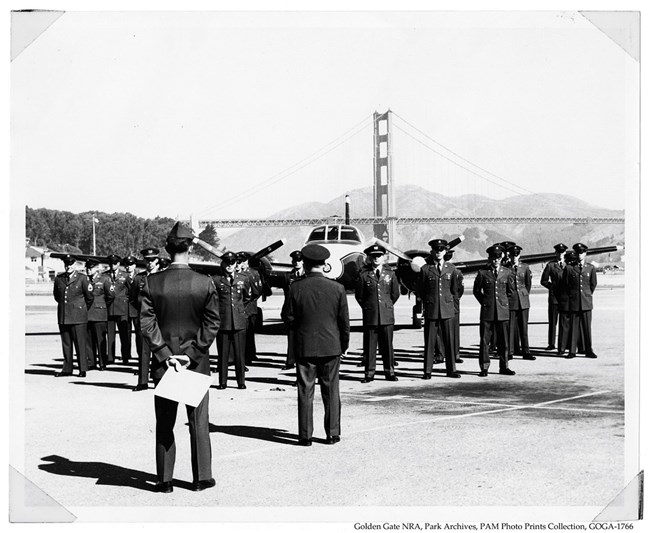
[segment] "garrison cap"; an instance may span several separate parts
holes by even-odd
[[[504,247],[500,244],[495,244],[486,249],[486,253],[489,255],[501,255],[504,251]]]
[[[560,244],[556,244],[553,248],[558,252],[565,252],[568,248],[568,246],[562,243],[558,243]]]
[[[292,252],[291,252],[290,256],[293,261],[302,261],[303,259],[302,254],[300,250],[296,250]]]
[[[251,253],[243,251],[236,253],[236,258],[238,262],[242,262],[246,261],[250,259],[252,255]]]
[[[159,251],[157,248],[149,247],[151,248],[146,248],[140,251],[141,255],[146,259],[153,258],[158,258],[159,256]]]
[[[573,245],[573,250],[578,254],[586,252],[588,250],[588,246],[582,243],[577,243]]]
[[[514,246],[510,246],[507,250],[509,254],[516,256],[518,256],[523,249],[522,247],[517,245],[512,245]]]
[[[76,258],[73,256],[69,254],[67,254],[61,258],[65,266],[66,265],[70,265],[75,263],[76,262]]]
[[[309,244],[304,246],[301,251],[304,259],[317,263],[323,263],[326,259],[330,257],[330,253],[328,249],[320,245],[314,244]]]
[[[364,250],[364,253],[369,256],[380,256],[385,254],[386,253],[386,249],[382,246],[378,244],[373,244]]]
[[[96,259],[90,258],[88,259],[87,259],[85,264],[85,268],[91,268],[98,265],[100,263]]]
[[[448,249],[448,243],[446,240],[442,239],[433,239],[428,242],[428,245],[433,249]]]
[[[168,235],[168,238],[187,239],[193,239],[194,235],[190,229],[179,221],[177,221],[173,227]]]
[[[221,263],[225,265],[232,265],[236,263],[237,261],[237,256],[238,255],[233,252],[230,251],[225,253],[221,256]]]
[[[109,254],[111,255],[107,256],[107,261],[109,265],[118,264],[119,264],[121,260],[120,257],[115,254]]]
[[[131,265],[136,264],[137,260],[133,255],[129,255],[122,260],[122,264],[126,266],[127,265]]]

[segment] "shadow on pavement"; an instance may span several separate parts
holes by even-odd
[[[222,433],[235,436],[255,439],[283,444],[297,445],[299,435],[290,433],[285,430],[274,428],[251,426],[245,426],[239,425],[227,426],[215,425],[210,423],[210,432]]]

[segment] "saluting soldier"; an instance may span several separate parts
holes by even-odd
[[[108,307],[114,298],[114,289],[110,277],[98,271],[99,261],[89,258],[86,262],[86,269],[89,280],[93,287],[94,301],[88,309],[88,315],[87,354],[89,358],[90,369],[97,369],[103,371],[108,363],[107,332]]]
[[[250,268],[249,261],[251,255],[247,252],[239,252],[237,255],[237,271],[241,274],[249,278],[250,290],[250,295],[246,306],[247,324],[246,329],[245,352],[245,360],[246,364],[251,364],[257,357],[255,338],[255,332],[257,320],[258,306],[257,301],[262,294],[262,286],[260,274],[256,269]]]
[[[119,267],[121,260],[119,256],[112,254],[107,257],[109,268],[108,275],[110,278],[113,289],[114,299],[108,305],[108,328],[107,332],[108,348],[108,363],[114,363],[116,350],[115,346],[116,330],[119,334],[122,362],[126,364],[129,362],[131,346],[129,314],[129,292],[128,275],[122,270]]]
[[[363,356],[366,363],[365,376],[361,382],[366,383],[373,381],[376,368],[376,355],[378,346],[382,358],[384,373],[387,381],[398,381],[394,368],[393,333],[395,320],[394,315],[394,305],[400,295],[399,284],[393,269],[383,264],[386,252],[385,248],[378,244],[374,244],[363,251],[371,262],[363,266],[360,271],[355,290],[355,297],[362,309],[363,331]]]
[[[303,264],[302,254],[300,250],[294,250],[290,255],[292,265],[292,269],[287,276],[284,290],[285,298],[287,297],[291,284],[299,279],[303,278],[305,274]],[[295,357],[293,351],[293,345],[292,332],[291,328],[287,328],[287,358],[283,370],[288,370],[295,367]]]
[[[559,308],[558,293],[562,291],[562,278],[565,265],[565,254],[568,248],[565,244],[559,243],[554,246],[556,258],[546,264],[541,277],[541,283],[548,291],[548,344],[545,350],[552,350],[556,349],[555,338],[556,340],[556,330],[560,313]],[[559,328],[561,333],[563,326],[568,327],[568,323],[563,324],[560,320]],[[558,351],[562,352],[564,350],[559,350],[560,342],[558,339]]]
[[[53,293],[54,298],[57,303],[57,318],[61,339],[64,362],[61,371],[55,374],[55,377],[71,376],[73,367],[73,344],[76,351],[80,378],[86,377],[87,367],[87,332],[88,310],[93,301],[93,287],[85,274],[75,271],[73,267],[76,261],[72,255],[68,254],[62,258],[66,272],[57,275],[54,280]]]
[[[572,246],[578,257],[576,264],[567,266],[564,271],[564,285],[568,294],[569,308],[571,316],[571,335],[569,353],[566,357],[571,358],[575,357],[577,350],[579,330],[582,334],[586,358],[597,358],[592,348],[591,324],[593,305],[593,294],[597,285],[596,268],[590,263],[586,262],[586,254],[588,247],[582,243],[576,243]]]
[[[455,357],[456,364],[462,363],[464,362],[460,355],[460,300],[464,293],[464,278],[461,270],[457,268],[451,263],[447,263],[455,267],[456,285],[457,293],[454,297],[454,314],[452,331],[453,335],[452,345]],[[444,257],[445,262],[449,262],[453,258],[454,250],[448,250]]]
[[[515,245],[508,249],[509,262],[513,280],[514,290],[509,299],[509,306],[510,312],[509,327],[510,331],[509,340],[509,359],[516,353],[521,353],[523,359],[530,360],[537,359],[530,352],[528,336],[528,325],[530,305],[530,292],[532,285],[532,275],[529,267],[526,263],[521,263],[520,258],[522,247]]]
[[[141,292],[148,276],[158,271],[159,249],[150,247],[144,249],[140,252],[146,263],[146,267],[144,271],[136,274],[131,285],[130,300],[136,308],[138,312],[138,316],[135,322],[136,345],[140,346],[138,366],[138,384],[131,390],[136,391],[148,390],[150,359],[151,361],[151,351],[149,346],[142,334],[140,317],[141,301]]]
[[[442,343],[441,349],[446,363],[446,376],[454,378],[460,378],[460,374],[456,370],[455,362],[456,356],[452,345],[453,331],[453,320],[455,313],[455,306],[454,299],[458,294],[456,267],[446,262],[444,257],[448,249],[448,242],[443,239],[433,239],[428,243],[431,248],[432,263],[423,265],[416,284],[416,292],[422,300],[423,308],[425,345],[424,362],[424,373],[422,379],[429,380],[431,376],[435,353],[437,337],[440,336]]]
[[[221,263],[223,274],[213,278],[218,295],[220,319],[221,325],[217,335],[218,365],[219,389],[225,389],[227,385],[229,359],[234,359],[237,384],[239,389],[246,389],[245,380],[245,353],[247,318],[246,307],[251,297],[251,290],[250,279],[246,274],[236,272],[237,255],[232,252],[227,252],[221,256]]]
[[[514,371],[508,368],[508,344],[509,298],[514,291],[510,270],[502,266],[503,248],[499,245],[493,245],[486,250],[488,257],[488,267],[479,270],[475,279],[472,293],[481,305],[480,316],[480,344],[479,355],[480,377],[487,377],[490,364],[489,346],[492,332],[496,331],[497,352],[500,360],[499,373],[506,375],[515,375]]]

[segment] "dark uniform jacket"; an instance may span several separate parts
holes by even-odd
[[[455,314],[459,314],[460,310],[460,299],[464,293],[464,278],[461,270],[456,267],[452,263],[451,265],[455,267],[456,285],[457,294],[454,295],[454,304]]]
[[[114,291],[110,276],[103,274],[96,274],[92,281],[94,299],[92,304],[88,309],[88,321],[95,322],[106,322],[108,318],[108,312],[107,314],[108,305],[114,300]]]
[[[136,281],[136,273],[133,278],[129,277],[129,273],[125,273],[125,284],[127,288],[128,302],[128,318],[138,318],[139,314],[139,310],[137,302],[139,295],[136,295],[133,287]]]
[[[218,295],[218,302],[221,321],[221,331],[234,331],[246,329],[247,325],[247,316],[246,307],[251,298],[251,291],[250,278],[245,274],[235,272],[232,285],[228,275],[220,275],[214,277],[214,282]]]
[[[114,299],[108,304],[108,315],[118,317],[129,317],[129,300],[130,280],[125,272],[118,269],[114,274],[110,271],[105,274],[110,278],[113,288]]]
[[[130,290],[129,298],[130,304],[135,308],[136,312],[136,316],[139,316],[141,300],[141,292],[144,287],[148,275],[146,270],[135,274],[133,279],[130,283]]]
[[[455,299],[459,294],[458,283],[459,279],[456,273],[456,267],[449,263],[445,262],[439,275],[436,264],[427,264],[422,267],[417,281],[416,290],[416,294],[421,298],[423,305],[423,317],[428,320],[446,319],[453,318],[455,314]]]
[[[514,290],[509,299],[509,306],[510,310],[521,310],[530,308],[530,300],[529,296],[532,285],[532,275],[529,266],[526,264],[520,263],[515,270],[514,263],[510,268]]]
[[[479,271],[476,276],[473,288],[473,294],[481,305],[480,320],[485,321],[504,321],[509,319],[509,298],[514,291],[513,279],[509,268],[500,267],[496,277],[491,267]]]
[[[147,276],[142,290],[140,318],[142,332],[153,352],[151,373],[154,380],[160,379],[166,370],[165,360],[174,355],[186,354],[190,359],[189,369],[206,375],[210,375],[209,350],[219,329],[218,296],[211,277],[193,271],[186,264],[171,264],[166,270]]]
[[[546,264],[541,277],[541,283],[549,292],[549,303],[554,304],[560,303],[559,298],[563,298],[562,289],[562,280],[564,268],[562,268],[557,260],[553,260]]]
[[[291,284],[288,295],[284,303],[281,315],[283,320],[293,330],[294,354],[297,359],[312,357],[325,357],[342,355],[348,349],[350,336],[348,304],[344,287],[335,281],[325,278],[321,272],[312,272]]]
[[[596,289],[597,283],[596,268],[590,263],[586,263],[581,269],[578,265],[567,265],[564,270],[563,281],[563,285],[567,293],[568,307],[568,311],[572,312],[593,310],[593,293]]]
[[[258,308],[257,301],[262,294],[262,284],[259,272],[255,268],[251,268],[240,274],[248,277],[249,281],[249,298],[245,305],[246,313],[247,317],[256,315]]]
[[[88,322],[88,309],[92,303],[94,298],[93,293],[93,288],[85,274],[73,271],[68,278],[66,273],[57,275],[54,282],[53,295],[58,304],[57,309],[57,313],[58,323],[63,325],[72,324],[80,324]]]
[[[394,314],[394,304],[400,296],[399,282],[392,268],[382,266],[378,280],[373,265],[365,265],[361,270],[356,284],[355,297],[362,309],[363,319],[363,324],[368,326],[391,325],[395,323]]]

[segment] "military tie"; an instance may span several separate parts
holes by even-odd
[[[440,263],[438,263],[436,264],[437,268],[437,272],[440,277],[441,274],[441,267]]]
[[[377,280],[379,280],[380,276],[380,270],[378,267],[375,271],[375,275]]]

